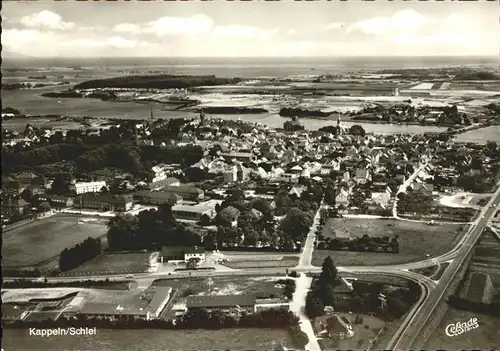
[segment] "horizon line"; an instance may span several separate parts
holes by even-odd
[[[30,56],[13,53],[9,58],[9,53],[5,53],[8,55],[1,59],[83,59],[137,59],[152,58],[175,59],[257,59],[293,59],[316,58],[324,59],[347,58],[364,58],[368,57],[387,58],[413,58],[450,57],[475,57],[492,58],[494,57],[500,59],[500,55],[496,54],[458,54],[436,55],[359,55],[315,56],[90,56],[86,57],[76,56]]]

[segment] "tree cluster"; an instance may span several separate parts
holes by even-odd
[[[398,200],[397,207],[399,213],[415,213],[424,215],[428,215],[431,211],[433,202],[433,199],[432,195],[419,191],[408,190],[407,194],[403,192],[398,195]]]
[[[89,237],[81,243],[76,245],[69,249],[64,249],[61,253],[59,259],[59,269],[63,272],[73,269],[86,262],[101,254],[101,238],[93,238]]]
[[[142,211],[136,216],[128,215],[119,215],[112,218],[108,221],[108,231],[107,235],[109,250],[114,251],[129,250],[152,249],[159,249],[163,246],[195,246],[200,245],[201,241],[199,235],[191,231],[175,220],[170,205],[164,204],[159,206],[158,210],[153,209]]]
[[[318,243],[317,249],[320,250],[346,251],[367,252],[374,252],[395,253],[399,253],[399,244],[397,239],[397,235],[391,239],[387,236],[381,237],[369,237],[367,234],[360,238],[354,238],[351,240],[346,240],[325,238]]]
[[[50,170],[50,165],[63,162],[74,164],[76,172],[86,173],[106,168],[116,168],[140,177],[146,177],[153,164],[164,163],[177,163],[184,167],[188,167],[199,161],[203,156],[203,149],[198,146],[148,146],[140,147],[135,144],[136,131],[134,126],[130,125],[126,121],[118,127],[114,126],[100,131],[100,135],[95,135],[76,130],[69,130],[65,136],[59,131],[50,136],[47,140],[41,135],[40,140],[36,145],[21,149],[17,146],[1,150],[4,161],[4,173],[7,174],[22,171],[31,171],[35,169],[43,174]],[[184,126],[185,121],[172,120],[163,128],[168,132],[177,135],[179,130]]]

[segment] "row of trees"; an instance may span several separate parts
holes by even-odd
[[[239,319],[225,314],[219,310],[214,310],[210,312],[204,309],[195,309],[172,321],[168,320],[152,320],[148,321],[142,318],[136,319],[132,316],[121,316],[115,320],[88,318],[84,315],[79,315],[75,318],[69,318],[63,316],[56,320],[34,321],[29,322],[18,320],[9,323],[5,323],[5,327],[16,328],[24,328],[39,327],[47,328],[66,327],[94,327],[102,329],[213,329],[236,328],[287,328],[297,326],[299,321],[297,316],[289,311],[281,309],[271,309],[247,315],[242,315]]]
[[[194,233],[175,220],[170,205],[164,204],[159,206],[158,210],[153,209],[142,211],[136,216],[128,214],[115,216],[108,221],[108,231],[107,235],[109,250],[113,251],[128,250],[153,249],[158,249],[164,246],[196,246],[201,244],[201,240],[199,235]]]
[[[325,239],[318,242],[317,249],[320,250],[346,251],[369,252],[399,253],[399,249],[398,236],[396,235],[391,240],[388,236],[380,237],[370,237],[367,235],[363,235],[363,237],[350,240],[346,240],[325,238]]]
[[[80,243],[69,249],[64,249],[61,253],[59,259],[59,267],[62,272],[67,271],[77,267],[82,264],[101,254],[101,238],[93,238],[89,237],[81,243]]]

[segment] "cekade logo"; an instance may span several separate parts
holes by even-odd
[[[474,329],[478,328],[479,326],[477,318],[470,318],[470,320],[466,322],[458,322],[455,324],[450,324],[446,326],[445,333],[450,337],[457,336]]]

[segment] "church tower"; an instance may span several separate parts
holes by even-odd
[[[339,113],[337,116],[337,135],[341,135],[342,133],[342,129],[340,115]]]
[[[205,121],[205,114],[203,109],[201,109],[200,114],[200,125],[204,125]]]

